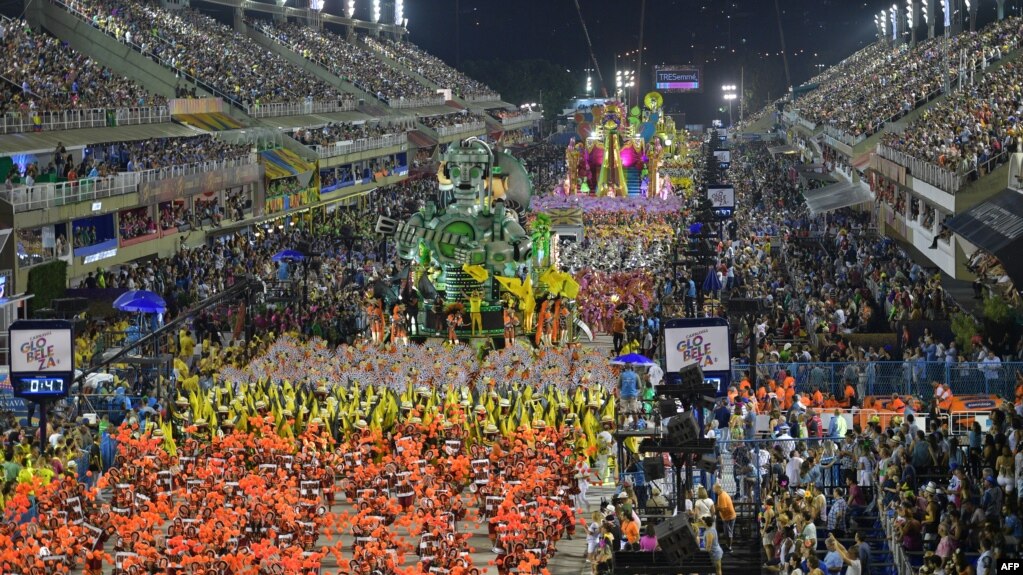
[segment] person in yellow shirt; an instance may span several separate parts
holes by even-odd
[[[180,346],[179,344],[180,353],[180,357],[187,362],[189,358],[191,358],[194,353],[195,345],[195,341],[190,330],[182,330],[179,336]]]
[[[474,336],[478,333],[482,336],[482,323],[481,308],[483,296],[482,292],[478,290],[469,293],[469,306],[471,326],[471,335]]]

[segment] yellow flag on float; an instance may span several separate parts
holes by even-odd
[[[480,265],[463,264],[462,270],[476,281],[481,283],[486,281],[489,277],[487,269]]]
[[[539,278],[547,287],[549,293],[566,297],[570,299],[575,299],[579,293],[580,286],[569,273],[560,271],[554,268],[548,268]]]

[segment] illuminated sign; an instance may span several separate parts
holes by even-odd
[[[698,66],[687,65],[685,66],[658,66],[654,68],[655,84],[655,89],[661,92],[670,93],[703,93],[702,76],[702,69]]]
[[[116,247],[115,249],[107,250],[86,256],[83,259],[83,264],[87,264],[92,263],[116,256],[117,252]]]
[[[730,369],[729,330],[727,326],[695,326],[691,327],[677,327],[664,329],[664,336],[666,355],[666,371],[676,372],[687,366],[695,364],[700,366],[705,372],[726,371]]]

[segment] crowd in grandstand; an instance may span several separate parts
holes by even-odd
[[[394,124],[381,122],[373,123],[363,123],[340,122],[313,128],[301,128],[292,133],[292,137],[304,145],[315,146],[325,146],[340,142],[355,141],[387,135],[401,133],[405,131],[404,127]]]
[[[90,108],[124,108],[163,105],[166,99],[151,94],[138,84],[121,76],[74,50],[63,41],[42,32],[33,32],[24,20],[0,20],[0,40],[7,56],[0,65],[0,75],[21,89],[5,84],[0,93],[0,113],[18,112],[29,118],[37,113]]]
[[[363,36],[362,40],[373,50],[406,66],[442,89],[451,89],[455,95],[467,98],[499,99],[499,95],[483,83],[472,79],[411,43]]]
[[[90,146],[90,157],[111,172],[135,172],[225,160],[245,158],[251,154],[251,144],[231,144],[208,134],[199,136],[180,138],[157,138],[119,142],[103,143]]]
[[[943,89],[943,76],[946,66],[943,49],[957,56],[947,63],[950,82],[958,82],[963,78],[972,79],[977,70],[982,70],[1017,46],[1020,38],[1020,17],[1014,17],[992,23],[977,33],[962,33],[953,37],[949,46],[945,46],[942,39],[930,39],[912,47],[906,45],[887,49],[871,46],[847,60],[846,69],[840,73],[834,68],[821,78],[818,86],[793,104],[802,118],[817,124],[827,124],[850,136],[868,136],[878,131],[884,124],[908,113]]]
[[[460,112],[448,114],[420,117],[418,121],[430,128],[435,129],[445,127],[452,127],[473,124],[483,124],[484,118],[481,114],[470,112],[464,110]]]
[[[192,220],[192,212],[185,201],[163,202],[159,207],[159,217],[161,229],[166,230],[190,224]]]
[[[1023,79],[1023,72],[1017,62],[1007,62],[996,69],[990,70],[978,79],[972,88],[954,92],[912,122],[900,133],[885,133],[883,143],[889,147],[953,172],[964,174],[976,172],[977,177],[982,177],[1007,159],[1003,154],[1017,149],[1018,141],[1021,92],[1020,84]],[[996,164],[990,162],[1000,158]]]
[[[120,238],[126,240],[156,233],[157,229],[156,224],[150,215],[147,208],[141,208],[139,209],[124,211],[119,214]]]
[[[340,102],[351,97],[310,74],[290,66],[286,60],[271,50],[267,50],[246,36],[193,9],[164,9],[158,5],[135,0],[85,0],[73,3],[70,9],[90,21],[92,25],[136,48],[163,64],[200,81],[228,99],[247,105],[302,102],[308,99],[318,102]]]
[[[523,109],[514,109],[510,110],[506,109],[492,109],[487,111],[487,113],[496,119],[500,120],[520,118],[532,113],[532,111]]]
[[[319,30],[297,24],[287,24],[259,21],[250,23],[274,40],[324,67],[339,77],[348,80],[363,90],[384,101],[397,103],[402,100],[437,99],[434,91],[403,71],[391,68],[374,56],[372,52],[347,41],[337,34],[324,30]]]

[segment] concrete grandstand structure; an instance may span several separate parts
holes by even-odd
[[[60,258],[69,264],[67,276],[74,284],[96,270],[171,254],[182,247],[202,245],[221,235],[259,226],[286,225],[312,210],[350,201],[380,186],[404,180],[420,163],[422,170],[451,143],[473,136],[497,138],[505,131],[528,129],[539,119],[533,116],[504,121],[494,112],[518,109],[481,83],[473,81],[408,43],[405,28],[268,4],[223,0],[207,3],[89,0],[29,4],[22,20],[3,19],[0,23],[21,60],[31,61],[43,46],[55,50],[77,73],[61,78],[52,68],[0,70],[0,167],[6,180],[0,199],[3,222],[16,238],[0,252],[0,267],[12,276],[13,291],[25,293],[31,267]],[[224,15],[224,5],[234,9],[228,23],[218,21],[207,14]],[[426,62],[433,67],[428,78],[421,73]]]
[[[884,37],[797,88],[784,101],[771,104],[745,131],[757,131],[773,123],[782,125],[788,142],[812,164],[817,164],[839,180],[829,188],[840,201],[819,206],[821,212],[855,204],[874,210],[879,233],[896,239],[945,276],[953,290],[958,287],[967,300],[986,291],[1017,292],[1001,289],[1023,281],[1018,264],[1005,256],[1015,247],[1017,220],[1005,215],[1023,208],[1019,169],[1018,116],[1014,83],[1017,78],[1021,19],[1002,18],[974,32],[951,27],[928,39],[916,42],[907,29],[898,42]],[[978,260],[992,257],[998,260],[995,274],[978,268]],[[826,197],[830,191],[812,192],[806,197],[813,211],[813,196]],[[975,281],[973,295],[965,282]]]

